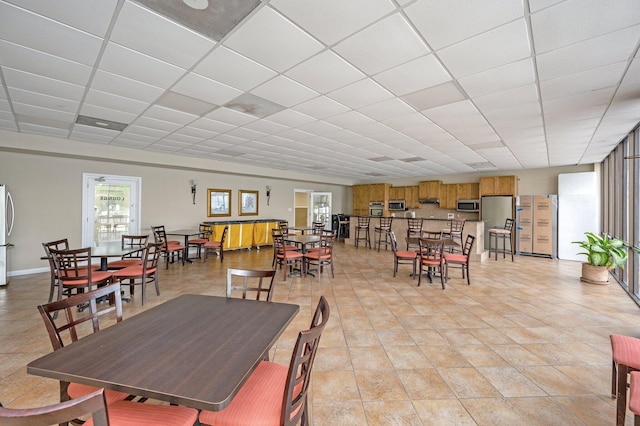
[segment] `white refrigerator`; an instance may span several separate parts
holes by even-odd
[[[10,193],[5,185],[0,184],[0,286],[8,285],[8,279],[7,274],[8,270],[7,261],[7,251],[12,245],[9,241],[14,224],[15,212],[13,200]]]

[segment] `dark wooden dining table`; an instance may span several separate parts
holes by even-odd
[[[300,248],[303,254],[307,252],[307,246],[311,244],[316,244],[320,242],[320,236],[311,234],[303,235],[292,235],[283,236],[284,241],[288,242],[293,243]],[[289,276],[298,275],[302,275],[302,270],[294,270]],[[306,274],[314,276],[313,270],[307,270]]]
[[[95,333],[29,363],[26,370],[30,374],[100,387],[195,408],[217,411],[226,407],[243,384],[299,311],[299,305],[199,295],[182,295]]]
[[[91,248],[91,254],[92,258],[99,257],[101,266],[100,270],[105,271],[108,269],[108,258],[119,258],[126,255],[133,253],[140,250],[140,247],[135,247],[129,246],[123,247],[119,244],[117,245],[104,245]]]

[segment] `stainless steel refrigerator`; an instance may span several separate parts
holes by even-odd
[[[8,285],[8,276],[7,278],[8,266],[7,264],[8,260],[7,252],[8,248],[12,246],[9,241],[10,236],[13,228],[15,213],[13,201],[10,193],[5,185],[0,184],[0,286]]]
[[[505,222],[507,218],[514,219],[514,198],[511,196],[483,196],[481,199],[481,219],[484,223],[484,233],[485,249],[489,249],[490,240],[489,237],[489,229],[494,228],[504,228]]]

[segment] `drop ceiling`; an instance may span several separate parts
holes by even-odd
[[[191,1],[68,0],[0,0],[0,130],[46,135],[97,145],[110,145],[134,149],[141,157],[148,151],[340,178],[360,182],[486,171],[516,170],[600,162],[640,120],[640,0],[481,0],[351,0]],[[205,5],[204,11],[190,8],[186,3]]]

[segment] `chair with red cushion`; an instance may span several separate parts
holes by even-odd
[[[330,309],[325,297],[321,296],[309,329],[299,333],[292,355],[289,367],[262,360],[227,407],[221,411],[215,412],[204,410],[200,413],[199,419],[202,424],[223,426],[240,425],[282,425],[289,426],[301,424],[309,425],[307,393],[309,388],[312,369],[321,336],[330,316]]]
[[[611,334],[610,337],[612,349],[612,388],[611,392],[612,396],[617,398],[616,421],[616,426],[623,426],[625,422],[627,399],[627,395],[628,375],[633,371],[640,370],[640,339],[623,335]]]
[[[393,277],[395,277],[397,273],[399,264],[404,263],[406,264],[411,263],[413,267],[412,275],[415,279],[416,271],[416,266],[418,255],[417,251],[398,251],[398,245],[397,240],[394,231],[390,231],[390,237],[391,245],[394,256],[394,264]]]
[[[630,374],[629,401],[629,407],[630,411],[634,413],[634,426],[640,426],[640,372],[636,371],[632,371]]]
[[[227,268],[226,291],[226,297],[230,298],[237,295],[243,299],[247,298],[248,293],[256,293],[255,300],[260,300],[263,295],[265,301],[271,301],[273,296],[274,286],[273,284],[276,272],[275,270],[255,270]],[[234,277],[238,278],[242,278],[241,284],[237,284],[237,278],[234,282]]]
[[[311,265],[318,265],[317,277],[320,282],[320,275],[325,267],[330,267],[332,279],[334,276],[333,253],[333,247],[335,239],[335,235],[332,233],[324,233],[320,236],[320,240],[318,246],[314,250],[310,250],[303,254],[304,270],[309,272]]]
[[[471,235],[468,235],[463,248],[462,253],[444,253],[445,271],[445,275],[448,279],[448,270],[450,265],[460,265],[462,272],[462,278],[465,279],[465,271],[468,285],[470,285],[469,268],[469,258],[475,239],[475,237]]]
[[[184,252],[185,246],[175,243],[169,243],[167,239],[166,233],[163,227],[152,227],[154,230],[154,236],[155,242],[162,245],[161,253],[165,258],[165,268],[168,269],[170,261],[172,264],[176,258],[181,259],[183,267],[184,265]]]
[[[206,243],[210,242],[210,238],[212,234],[212,226],[205,224],[199,224],[199,233],[196,238],[190,239],[187,244],[191,247],[191,246],[196,247],[197,253],[196,257],[201,260],[201,253],[203,248]]]
[[[107,414],[107,406],[103,389],[99,389],[75,399],[43,407],[19,409],[15,408],[5,408],[0,405],[0,424],[7,426],[48,426],[54,424],[64,424],[84,416],[91,414],[92,422],[94,426],[109,426],[115,424],[109,422]]]
[[[204,258],[205,262],[208,258],[209,251],[218,251],[220,256],[221,263],[223,262],[224,254],[223,256],[224,250],[224,245],[226,237],[229,227],[225,226],[221,235],[220,240],[216,241],[209,241],[205,243],[203,247],[204,249]]]
[[[152,283],[155,285],[156,293],[159,297],[160,294],[157,269],[162,250],[162,244],[158,243],[150,243],[144,248],[141,263],[129,266],[123,269],[113,272],[113,279],[119,281],[122,285],[126,279],[128,286],[139,285],[142,287],[142,306],[146,301],[146,290],[147,284]]]
[[[445,289],[444,276],[445,278],[444,267],[444,259],[443,255],[444,249],[444,239],[432,239],[420,238],[419,241],[418,261],[419,265],[418,286],[420,286],[423,273],[423,268],[427,268],[427,273],[431,283],[433,274],[438,273],[440,274],[442,288]]]
[[[283,278],[286,282],[287,272],[287,268],[292,273],[294,266],[298,265],[302,275],[304,268],[304,254],[295,250],[288,250],[285,245],[283,236],[278,229],[274,229],[272,232],[274,247],[274,265],[280,265],[281,270],[283,268]]]
[[[192,426],[197,423],[198,413],[197,409],[171,405],[145,404],[129,401],[119,401],[107,406],[108,417],[110,426]],[[83,426],[94,426],[94,422],[90,419]]]
[[[100,319],[108,314],[115,315],[115,322],[122,322],[122,313],[121,288],[119,283],[115,283],[97,289],[45,304],[37,307],[44,322],[54,351],[59,349],[78,340],[78,326],[87,321],[91,321],[94,333],[100,330]],[[98,388],[77,383],[60,382],[61,400],[66,401],[68,397],[75,398],[94,392]],[[130,396],[126,393],[107,390],[105,394],[107,403],[109,404]],[[74,312],[77,306],[88,306],[90,312],[75,317]],[[113,304],[103,303],[97,304],[98,298],[109,298]],[[60,312],[64,312],[64,315],[56,315]]]
[[[123,256],[118,260],[107,263],[107,270],[116,270],[125,268],[129,266],[137,265],[141,264],[142,253],[148,242],[148,235],[141,235],[137,236],[129,235],[121,235],[121,248],[137,249],[133,252]]]
[[[51,248],[49,250],[54,266],[54,273],[57,278],[58,294],[58,300],[61,300],[63,294],[71,295],[74,289],[78,293],[101,285],[108,284],[112,277],[112,272],[97,270],[92,261],[91,246],[86,248],[63,250],[58,250]]]

